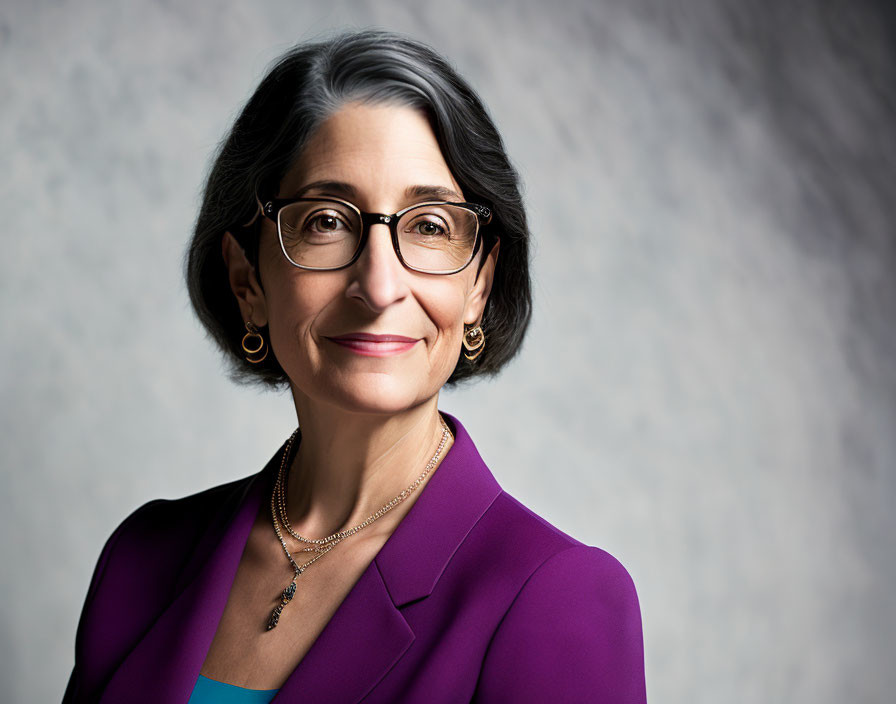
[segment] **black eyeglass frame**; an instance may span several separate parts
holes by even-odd
[[[489,207],[472,202],[427,201],[413,204],[393,214],[373,213],[363,211],[352,203],[337,198],[323,197],[305,197],[286,199],[269,199],[262,204],[259,199],[260,213],[276,224],[281,250],[291,264],[298,268],[315,271],[328,271],[339,270],[349,267],[358,259],[368,240],[370,224],[385,224],[389,226],[393,248],[400,262],[408,269],[421,273],[436,275],[449,275],[458,273],[466,268],[474,259],[485,236],[480,228],[490,223],[493,214]],[[342,265],[334,267],[312,267],[298,264],[292,260],[286,252],[279,220],[280,211],[286,206],[298,202],[332,202],[344,205],[358,213],[361,224],[361,232],[357,248],[349,261]],[[404,259],[400,250],[397,227],[397,223],[406,212],[427,205],[447,205],[458,206],[475,213],[477,226],[474,245],[469,260],[462,266],[454,270],[446,271],[428,271],[411,266]]]

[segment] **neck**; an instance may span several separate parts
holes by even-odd
[[[437,406],[438,396],[423,404],[394,414],[350,413],[338,407],[295,396],[297,413],[301,430],[301,441],[289,471],[287,490],[288,517],[294,530],[305,537],[318,538],[358,525],[414,483],[435,454],[442,439],[442,429]],[[358,534],[358,538],[389,534],[411,507],[451,446],[453,438],[449,435],[437,463],[408,497]]]

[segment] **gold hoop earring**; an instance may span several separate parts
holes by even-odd
[[[247,321],[245,325],[248,332],[243,336],[241,344],[243,350],[246,354],[245,359],[251,363],[256,364],[262,362],[267,356],[268,352],[264,338],[259,332],[257,327],[251,321]],[[254,349],[247,348],[247,339],[253,337],[258,337],[257,347]],[[260,353],[264,349],[263,355],[259,357],[254,356]]]
[[[469,360],[474,360],[483,352],[485,341],[484,331],[480,325],[467,329],[464,333],[463,345],[466,350],[475,353],[471,355],[464,351],[464,356]]]

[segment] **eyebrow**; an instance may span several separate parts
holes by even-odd
[[[292,196],[298,198],[313,190],[348,198],[356,199],[359,195],[357,190],[351,183],[329,180],[321,180],[304,185]],[[452,189],[443,186],[429,185],[415,185],[407,187],[404,194],[405,199],[410,199],[423,197],[430,199],[454,199],[463,202],[463,197]]]

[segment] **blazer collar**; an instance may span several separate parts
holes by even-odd
[[[417,500],[356,583],[312,647],[280,689],[273,702],[302,697],[314,702],[353,703],[364,697],[409,648],[415,637],[399,608],[431,594],[450,558],[502,489],[484,463],[463,425],[453,415],[442,412],[455,434],[455,441],[423,488]],[[268,500],[285,442],[261,472],[235,484],[235,489],[215,515],[184,570],[179,593],[116,670],[102,694],[102,702],[130,701],[135,702],[186,701],[198,676],[224,610],[239,562],[261,502]]]

